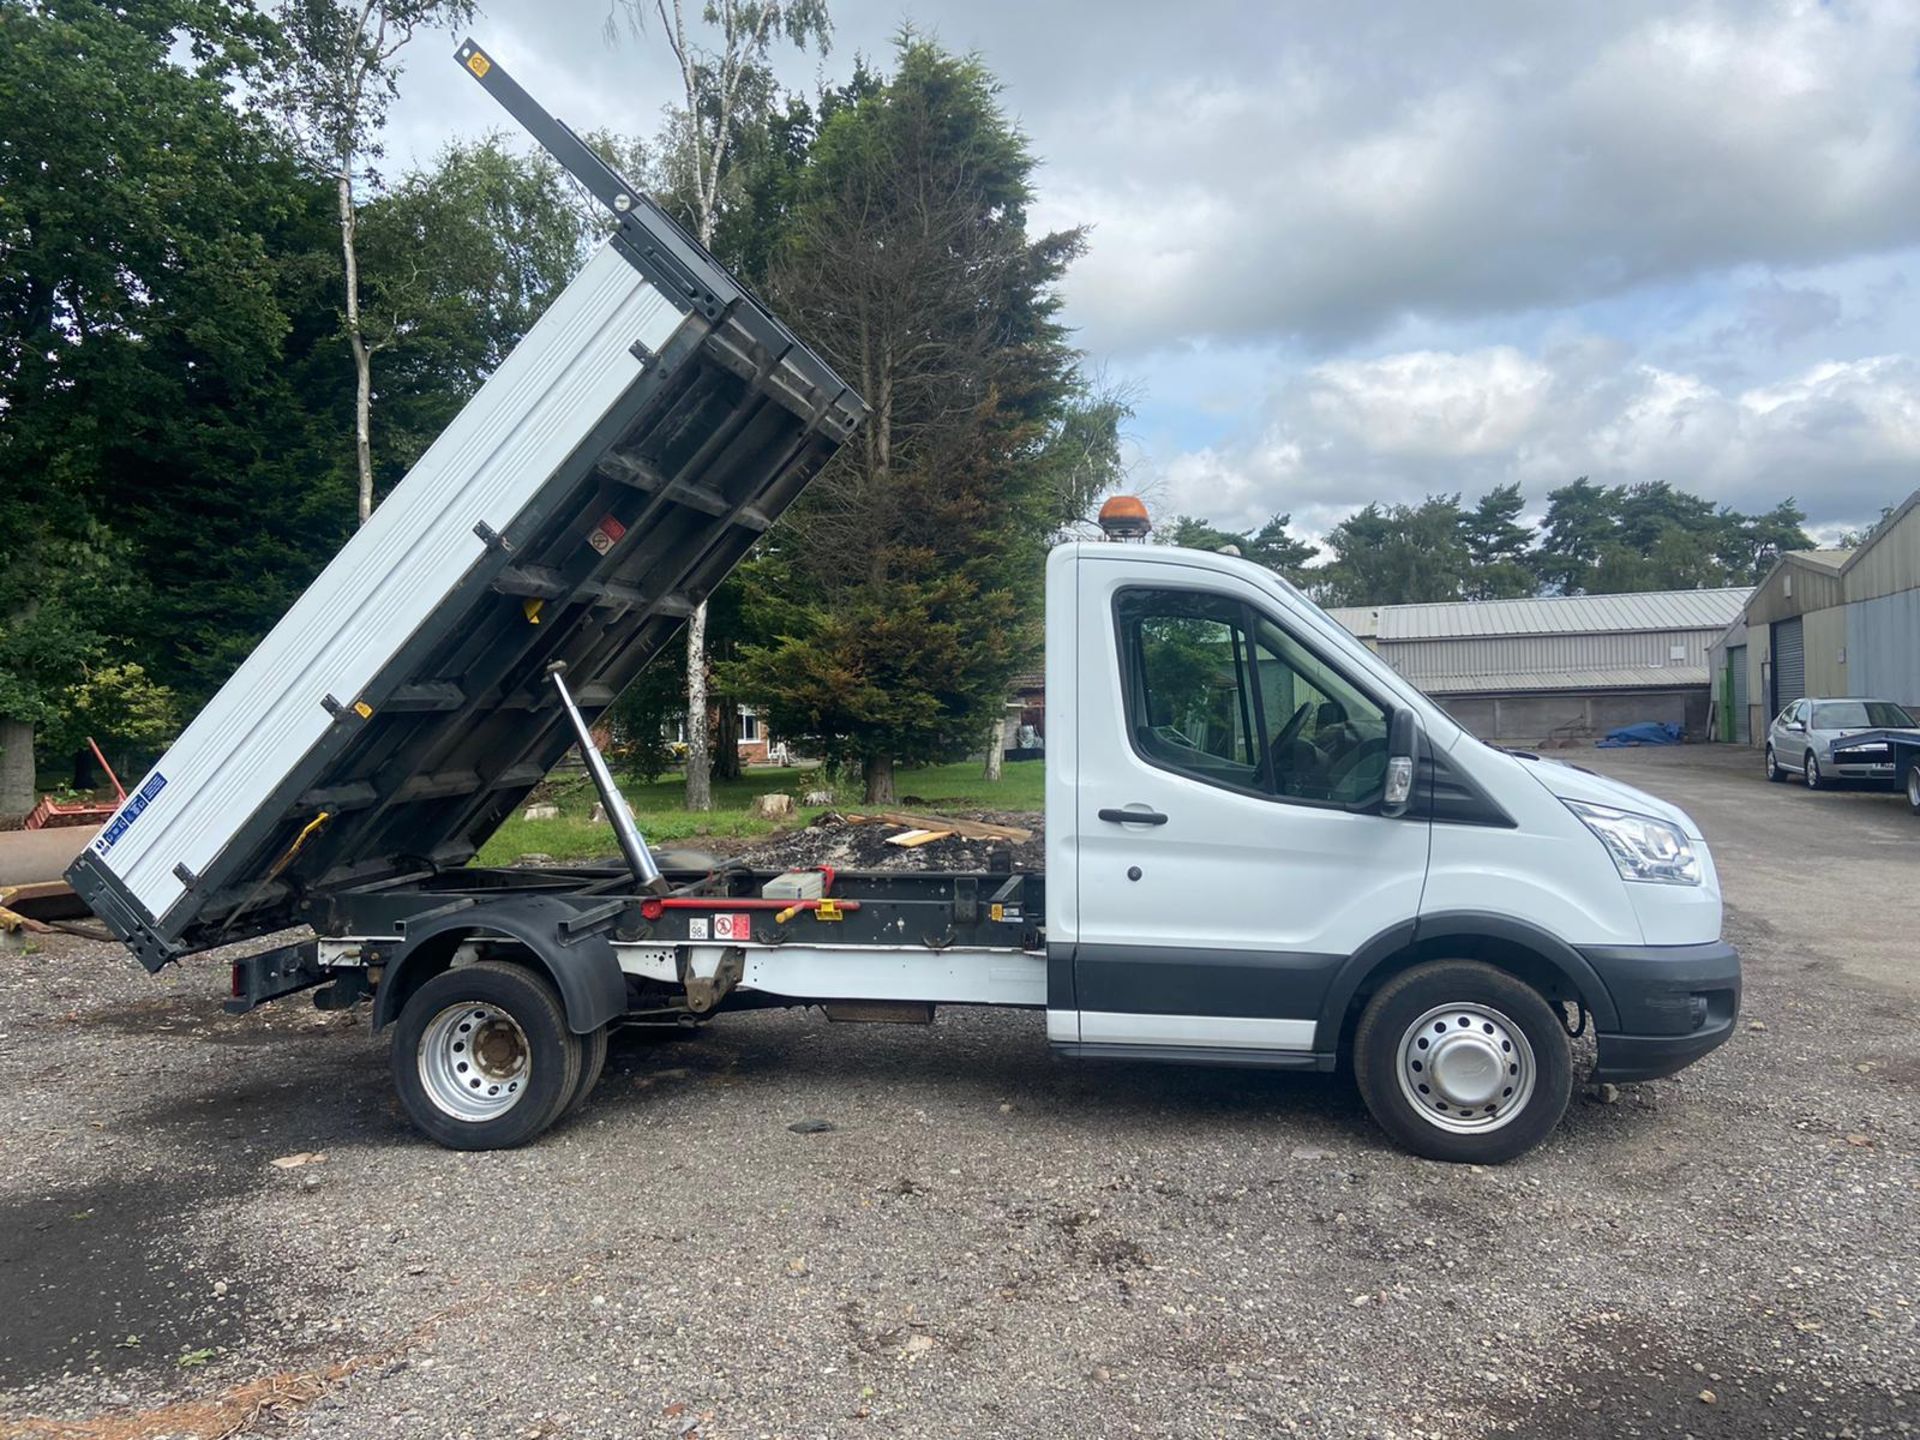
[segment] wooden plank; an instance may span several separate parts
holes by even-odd
[[[950,838],[954,832],[947,830],[914,829],[887,838],[885,843],[904,848],[915,848],[941,839]]]
[[[880,812],[878,819],[916,829],[942,829],[971,839],[998,839],[1020,842],[1032,840],[1032,832],[1023,828],[955,818],[896,811]]]

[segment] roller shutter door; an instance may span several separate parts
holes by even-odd
[[[1773,685],[1772,714],[1777,715],[1782,708],[1805,695],[1805,673],[1803,623],[1800,616],[1772,624]]]
[[[1735,741],[1744,744],[1751,743],[1751,730],[1749,710],[1749,679],[1747,669],[1747,646],[1729,647],[1726,652],[1728,665],[1731,673],[1731,704]]]

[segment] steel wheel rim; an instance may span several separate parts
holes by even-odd
[[[466,1002],[441,1009],[425,1027],[417,1051],[418,1076],[429,1100],[444,1113],[463,1122],[476,1123],[494,1119],[512,1109],[524,1097],[531,1075],[531,1047],[520,1024],[502,1008],[486,1002]]]
[[[1805,778],[1807,787],[1811,789],[1818,788],[1820,781],[1820,773],[1817,758],[1810,752],[1805,759]]]
[[[1415,1112],[1435,1128],[1458,1134],[1486,1133],[1504,1127],[1523,1111],[1532,1097],[1537,1077],[1536,1059],[1523,1031],[1503,1013],[1486,1005],[1470,1002],[1434,1007],[1411,1023],[1404,1032],[1396,1054],[1396,1073],[1402,1093]]]

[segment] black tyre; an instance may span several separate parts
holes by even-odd
[[[1903,780],[1903,787],[1911,812],[1920,816],[1920,758],[1908,760],[1904,769]]]
[[[1562,1019],[1539,993],[1517,978],[1482,962],[1450,960],[1425,963],[1394,977],[1371,999],[1354,1036],[1354,1070],[1361,1094],[1377,1122],[1402,1147],[1433,1160],[1498,1164],[1523,1154],[1541,1142],[1560,1121],[1572,1093],[1572,1052]]]
[[[1773,747],[1769,743],[1765,749],[1765,772],[1768,782],[1779,783],[1784,780],[1785,774],[1778,765]]]
[[[1810,790],[1817,790],[1823,787],[1824,781],[1816,756],[1810,749],[1803,758],[1803,777],[1806,788]]]
[[[429,979],[408,1000],[395,1027],[390,1057],[395,1085],[408,1116],[421,1131],[443,1146],[465,1150],[502,1149],[525,1144],[546,1130],[575,1098],[580,1088],[583,1046],[569,1029],[558,994],[544,976],[523,966],[497,960],[453,968]]]
[[[588,1034],[579,1038],[582,1055],[580,1077],[573,1095],[562,1110],[560,1118],[565,1119],[581,1109],[596,1086],[604,1070],[609,1050],[609,1027],[603,1026]]]

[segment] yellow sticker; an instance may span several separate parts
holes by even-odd
[[[467,60],[467,66],[476,77],[484,78],[491,68],[490,62],[484,54],[476,51]]]
[[[994,903],[990,905],[990,921],[997,923],[1004,921],[1004,905],[1000,903]]]
[[[354,711],[364,720],[370,718],[374,712],[372,707],[363,701],[357,701],[353,706]]]

